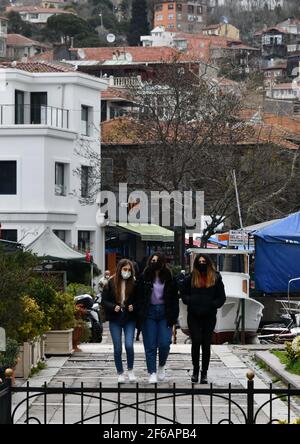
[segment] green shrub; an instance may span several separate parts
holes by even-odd
[[[32,298],[26,295],[21,296],[22,321],[18,328],[18,339],[21,343],[26,341],[31,340],[44,333],[49,329],[49,325],[45,323],[45,314],[40,308],[37,302]]]
[[[14,368],[15,367],[17,363],[17,359],[20,351],[20,348],[17,341],[9,338],[7,338],[6,343],[6,351],[2,352],[0,352],[0,369]]]
[[[67,292],[73,296],[74,297],[78,295],[85,294],[90,294],[91,296],[95,296],[95,292],[92,290],[91,286],[83,285],[85,284],[76,283],[72,283],[67,286]]]
[[[50,330],[64,330],[69,329],[74,327],[75,323],[75,315],[74,317],[75,309],[73,297],[71,294],[58,292],[55,297],[54,304],[50,307],[49,312]]]

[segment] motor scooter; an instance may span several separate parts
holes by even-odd
[[[102,343],[103,328],[102,323],[100,316],[100,307],[99,296],[95,300],[90,294],[83,294],[74,297],[75,306],[82,309],[83,316],[88,325],[91,330],[91,341],[89,342],[96,343]]]

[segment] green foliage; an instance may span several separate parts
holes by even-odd
[[[47,368],[47,364],[45,362],[41,361],[40,360],[37,364],[37,366],[32,368],[29,375],[29,378],[37,374],[42,370],[46,368]]]
[[[0,367],[4,370],[8,368],[13,368],[15,367],[17,363],[17,359],[19,354],[20,348],[17,341],[9,338],[7,338],[6,343],[6,351],[4,352],[0,352]]]
[[[18,339],[18,329],[23,321],[23,306],[22,295],[27,293],[28,287],[34,276],[34,268],[41,262],[34,256],[27,252],[18,251],[14,253],[5,253],[0,248],[0,324],[6,331],[7,336],[13,339]]]
[[[291,347],[292,343],[290,342],[286,342],[285,344],[286,348],[285,351],[278,351],[278,350],[271,352],[275,355],[276,355],[282,364],[285,365],[285,369],[291,373],[294,374],[300,375],[300,357],[296,357],[294,352]]]
[[[50,330],[63,330],[73,328],[74,324],[75,324],[74,311],[75,310],[73,296],[68,293],[56,293],[54,304],[49,310],[50,322]]]
[[[92,290],[91,286],[83,285],[85,284],[76,283],[72,283],[67,286],[67,292],[73,296],[74,297],[78,295],[85,294],[89,294],[93,296],[95,296],[95,292]]]
[[[129,29],[127,37],[128,43],[131,46],[138,46],[140,43],[140,35],[148,35],[150,30],[148,21],[147,16],[147,4],[146,0],[133,0],[132,7],[132,16],[130,22]]]
[[[52,16],[47,20],[47,24],[43,30],[44,37],[50,41],[54,42],[59,41],[62,36],[74,37],[74,45],[78,44],[81,40],[93,37],[95,39],[99,36],[94,29],[89,25],[87,21],[80,17],[73,14],[60,14],[62,15]]]
[[[31,37],[33,32],[33,26],[27,22],[23,21],[19,13],[14,11],[10,11],[6,16],[8,19],[8,33],[15,33],[23,35],[27,37]]]
[[[26,295],[21,297],[22,321],[21,325],[18,328],[18,340],[21,342],[25,342],[31,340],[44,333],[48,330],[50,326],[45,323],[45,314],[40,308],[36,301],[32,298]]]

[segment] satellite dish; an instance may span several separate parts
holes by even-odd
[[[84,59],[86,55],[84,50],[83,48],[79,48],[77,51],[77,53],[80,59]]]
[[[108,34],[107,34],[106,38],[109,43],[111,43],[115,42],[116,38],[114,34],[110,33]]]
[[[133,59],[131,54],[130,53],[126,53],[125,55],[125,59],[129,62],[131,62]]]

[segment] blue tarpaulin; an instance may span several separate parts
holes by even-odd
[[[289,279],[300,277],[300,211],[283,219],[254,233],[255,239],[255,286],[258,291],[269,293],[287,292]],[[290,288],[290,292],[300,292],[300,281],[293,283]]]

